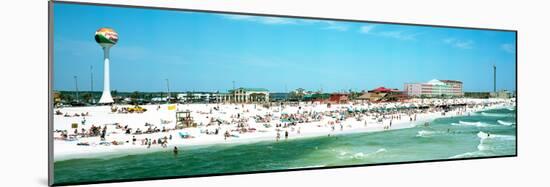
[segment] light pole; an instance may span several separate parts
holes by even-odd
[[[95,100],[93,92],[93,66],[90,66],[90,83],[91,89],[90,87],[91,92],[90,95],[91,93],[92,104],[95,103]]]
[[[73,76],[75,83],[75,90],[76,100],[78,103],[79,99],[79,95],[78,91],[79,93],[78,87],[77,76],[75,76],[77,75]]]
[[[493,92],[495,92],[496,94],[497,90],[497,66],[493,64]]]
[[[167,92],[167,97],[168,95],[167,100],[169,101],[171,97],[170,91],[169,80],[170,79],[164,79],[166,80]]]

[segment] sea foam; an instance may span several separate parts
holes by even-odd
[[[482,131],[481,131],[476,135],[481,139],[503,139],[508,140],[515,139],[515,136],[511,135],[506,135],[494,134],[486,133]]]
[[[461,125],[470,126],[485,127],[489,126],[489,124],[480,122],[479,121],[473,122],[463,121],[459,121],[459,123],[453,123],[450,125]]]
[[[494,144],[499,141],[502,141],[515,140],[516,137],[512,135],[506,135],[494,134],[486,133],[482,131],[481,131],[476,135],[480,138],[480,142],[477,147],[479,151],[484,151],[491,150],[495,149],[496,144],[495,146]]]
[[[483,152],[479,151],[474,151],[472,152],[468,152],[456,155],[449,157],[451,159],[460,158],[464,158],[479,157],[487,155]]]
[[[356,159],[361,159],[371,156],[373,156],[380,153],[385,152],[386,152],[386,149],[385,148],[381,148],[374,152],[368,153],[366,153],[366,154],[362,152],[357,153],[352,156],[351,157],[351,158]]]
[[[419,137],[428,137],[439,132],[434,131],[422,130],[421,130],[422,131],[418,131],[416,136]]]
[[[497,120],[498,123],[502,125],[509,126],[513,125],[516,123],[514,122],[510,122],[501,120]]]
[[[493,113],[481,112],[481,115],[491,117],[506,117],[511,115],[509,114],[497,113]]]

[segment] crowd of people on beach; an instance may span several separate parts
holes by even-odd
[[[213,105],[206,111],[193,111],[209,120],[204,123],[199,121],[197,136],[205,135],[222,137],[226,141],[250,133],[273,133],[274,140],[278,141],[302,134],[304,128],[312,128],[325,129],[329,136],[338,131],[343,131],[347,128],[352,128],[351,123],[355,124],[354,128],[361,128],[356,125],[361,124],[362,128],[378,127],[382,130],[389,130],[398,122],[416,123],[419,117],[426,114],[437,114],[444,117],[449,114],[458,115],[468,115],[472,109],[478,109],[501,103],[500,101],[479,103],[471,103],[455,100],[433,100],[428,102],[394,103],[349,103],[337,105],[332,105],[317,103],[303,103],[299,104],[291,103],[268,107],[264,106],[255,106],[246,108],[245,105],[226,105],[224,109],[218,105]],[[163,123],[163,119],[158,126],[152,123],[145,122],[142,126],[132,125],[125,125],[117,123],[111,124],[91,125],[87,128],[86,118],[90,114],[86,112],[69,116],[73,117],[81,117],[81,128],[76,128],[70,133],[66,130],[56,130],[59,134],[56,140],[74,141],[80,139],[92,141],[91,137],[99,137],[99,145],[121,145],[128,144],[150,148],[156,145],[166,149],[173,138],[173,133],[179,138],[191,138],[195,137],[188,134],[180,134],[187,131],[186,129],[166,128],[174,124],[170,121]],[[130,109],[126,107],[117,108],[113,106],[115,113],[124,113]],[[127,139],[109,138],[114,134],[124,134]],[[80,141],[77,145],[88,146],[92,143]],[[323,105],[327,105],[324,110],[314,110]],[[69,115],[58,110],[55,115]],[[428,121],[423,125],[429,125]],[[285,110],[290,108],[294,110]]]

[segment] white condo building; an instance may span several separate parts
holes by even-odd
[[[463,84],[461,81],[451,80],[440,80],[434,79],[430,81],[425,83],[406,83],[404,86],[404,93],[409,96],[415,96],[420,97],[418,96],[428,97],[451,96],[464,96],[463,89]]]

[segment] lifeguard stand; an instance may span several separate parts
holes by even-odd
[[[191,116],[191,111],[189,110],[185,110],[187,111],[180,111],[176,112],[176,125],[175,129],[180,129],[192,127],[196,127],[196,123],[193,122],[193,118]]]

